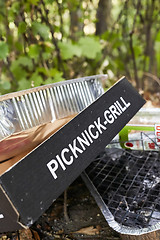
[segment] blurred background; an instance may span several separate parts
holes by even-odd
[[[144,94],[146,99],[154,98],[155,104],[159,102],[160,97],[159,93],[160,87],[160,7],[159,0],[86,0],[13,0],[0,0],[0,94],[2,94],[68,79],[98,74],[108,74],[108,79],[104,83],[104,87],[107,88],[124,75],[129,79],[136,88]]]

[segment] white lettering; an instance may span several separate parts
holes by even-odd
[[[88,147],[94,142],[94,140],[98,139],[101,133],[102,134],[107,129],[106,124],[110,124],[114,123],[119,116],[132,104],[130,102],[126,102],[123,97],[120,97],[120,100],[114,102],[108,109],[104,111],[104,120],[105,120],[102,124],[101,119],[101,117],[97,117],[97,119],[93,121],[93,123],[88,126],[87,130],[85,130],[78,136],[74,139],[73,140],[72,144],[70,144],[66,147],[62,149],[58,156],[56,154],[56,158],[51,160],[47,165],[48,168],[52,175],[54,179],[57,179],[57,175],[56,172],[58,169],[58,167],[61,167],[63,171],[65,171],[67,167],[73,163],[75,158],[78,158],[79,154],[82,154],[86,149]],[[157,140],[160,144],[160,126],[156,126],[155,129]],[[1,214],[0,217],[1,219]]]
[[[92,124],[88,127],[88,131],[91,136],[93,139],[97,139],[99,136],[99,132],[97,131],[95,132],[95,136],[91,130],[95,128],[96,127]]]
[[[69,146],[69,147],[76,159],[78,156],[76,152],[83,153],[83,151],[79,148],[76,146],[76,139],[74,139],[73,142],[73,147],[70,143]]]
[[[132,104],[130,102],[126,103],[124,99],[122,98],[124,97],[120,97],[121,100],[126,108],[127,108]]]
[[[84,131],[88,138],[91,144],[92,142],[93,144],[93,141],[88,132],[86,131],[88,130],[84,130]]]
[[[120,113],[118,112],[116,107],[114,106],[116,105],[111,105],[109,108],[109,109],[111,113],[114,117],[116,120],[117,118],[116,114],[117,115],[120,116]]]
[[[120,105],[118,101],[117,101],[113,104],[116,106],[120,113],[122,113],[122,112],[119,106]]]
[[[58,164],[56,160],[52,159],[47,165],[47,166],[49,169],[51,173],[55,180],[56,178],[57,180],[57,176],[56,173],[55,173],[58,168]],[[55,166],[52,166],[53,165]]]
[[[104,116],[106,120],[109,124],[112,124],[114,122],[114,118],[112,114],[111,115],[109,110],[107,110],[104,112]],[[106,115],[109,114],[108,116]]]
[[[120,101],[116,101],[120,108],[123,113],[126,109],[126,107],[122,107],[120,103],[118,102]]]
[[[63,162],[67,165],[71,165],[73,162],[73,156],[70,156],[70,160],[68,161],[65,157],[65,153],[68,153],[69,151],[69,149],[65,148],[64,148],[61,153],[61,155]]]
[[[86,147],[83,145],[90,146],[90,143],[84,133],[83,134],[83,131],[81,135],[83,136],[83,140],[82,138],[78,136],[77,139],[83,150],[86,150]]]
[[[66,170],[66,168],[64,164],[59,156],[60,155],[56,155],[56,157],[63,170]]]
[[[99,116],[96,123],[96,121],[94,121],[94,123],[101,135],[103,133],[101,129],[102,128],[104,130],[108,129],[103,125],[100,123],[100,119],[101,120]]]

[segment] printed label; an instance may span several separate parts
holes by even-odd
[[[56,172],[60,166],[64,172],[66,170],[67,166],[71,165],[78,156],[84,152],[96,139],[98,139],[103,132],[107,130],[107,125],[109,124],[113,124],[118,118],[121,115],[131,106],[131,102],[126,102],[124,98],[122,97],[121,97],[111,105],[108,109],[104,111],[103,116],[103,120],[100,116],[94,121],[78,136],[67,146],[61,150],[60,154],[56,155],[56,157],[47,163],[47,166],[52,175],[54,179],[58,179]]]
[[[155,131],[156,141],[159,146],[160,146],[160,125],[155,124]]]

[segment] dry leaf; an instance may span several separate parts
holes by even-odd
[[[19,238],[18,237],[15,239],[18,240],[20,238],[20,239],[27,240],[33,240],[31,231],[29,230],[31,229],[22,229],[24,230],[20,230],[19,233]]]
[[[64,230],[62,229],[58,231],[57,230],[56,234],[60,235],[64,233]]]
[[[39,235],[36,231],[32,230],[32,234],[33,234],[35,240],[40,240],[40,236]]]
[[[96,228],[93,226],[88,226],[90,227],[82,228],[79,230],[73,233],[76,233],[90,235],[94,235],[99,234],[99,228],[96,227]]]
[[[36,240],[40,240],[40,238],[37,232],[33,230],[32,231],[29,229],[22,229],[24,230],[20,230],[19,233],[19,238],[17,236],[16,240],[17,240],[20,238],[22,240],[34,240],[32,239]]]

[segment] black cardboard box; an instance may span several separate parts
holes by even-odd
[[[138,94],[128,81],[124,77],[98,99],[53,135],[41,144],[29,154],[15,164],[0,176],[0,232],[14,231],[32,225],[45,211],[52,203],[82,172],[92,161],[89,159],[94,159],[135,114],[141,108],[145,102],[142,97]]]

